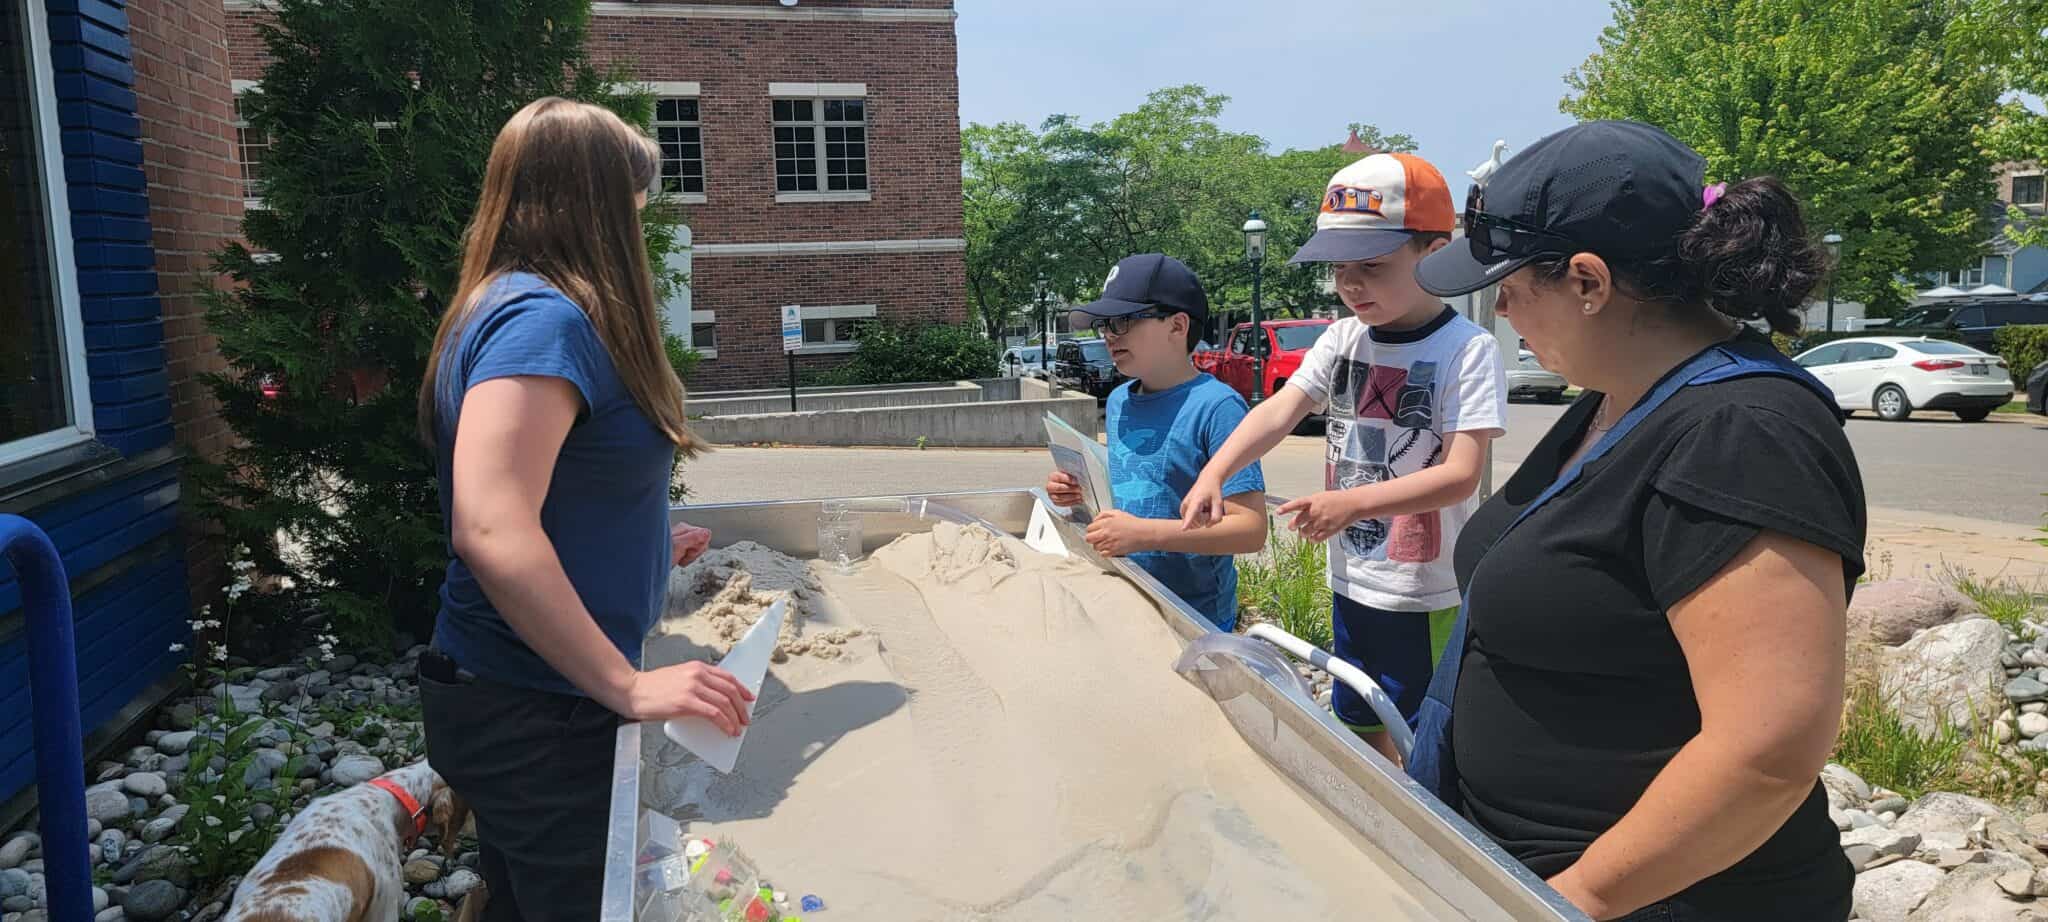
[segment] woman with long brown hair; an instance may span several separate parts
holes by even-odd
[[[598,914],[614,734],[619,721],[700,716],[735,734],[746,721],[747,691],[729,674],[699,662],[643,672],[638,668],[642,639],[661,611],[673,555],[667,495],[673,458],[699,448],[686,428],[682,388],[665,356],[638,212],[657,173],[658,153],[646,137],[603,108],[550,97],[530,104],[509,120],[495,141],[468,236],[458,289],[436,337],[419,398],[423,435],[435,448],[450,558],[434,642],[420,667],[427,745],[436,768],[475,812],[490,919],[587,920]]]

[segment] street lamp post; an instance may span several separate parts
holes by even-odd
[[[1036,293],[1038,305],[1038,325],[1041,336],[1041,371],[1045,370],[1049,367],[1050,337],[1048,330],[1048,312],[1049,283],[1045,274],[1040,274],[1036,281]]]
[[[1241,227],[1246,243],[1247,258],[1252,271],[1251,320],[1253,336],[1253,352],[1255,369],[1250,404],[1256,405],[1264,399],[1265,359],[1267,351],[1266,332],[1262,323],[1261,300],[1262,273],[1267,226],[1255,209]]]
[[[1828,248],[1831,256],[1831,262],[1827,294],[1826,321],[1826,329],[1829,334],[1833,332],[1835,305],[1835,274],[1833,270],[1839,266],[1841,248],[1844,238],[1840,233],[1830,232],[1821,239]]]

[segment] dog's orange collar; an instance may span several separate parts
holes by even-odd
[[[394,797],[414,821],[414,827],[408,839],[415,839],[422,835],[426,829],[428,821],[425,809],[417,799],[402,787],[384,778],[380,777],[367,782],[372,786],[382,789]]]

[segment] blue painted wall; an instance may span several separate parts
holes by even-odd
[[[119,0],[29,0],[46,6],[69,208],[96,437],[125,457],[122,477],[19,511],[52,535],[75,585],[92,584],[74,598],[82,717],[88,730],[98,728],[150,685],[170,674],[184,657],[168,648],[188,638],[188,586],[176,524],[180,496],[176,454],[152,451],[169,445],[173,435],[156,275],[127,14]],[[0,801],[13,796],[34,782],[19,592],[13,572],[0,573]]]

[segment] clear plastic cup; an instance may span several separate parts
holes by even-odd
[[[863,533],[860,515],[852,511],[848,503],[842,500],[829,500],[821,503],[817,527],[817,540],[820,560],[831,563],[842,573],[851,572],[863,556]]]

